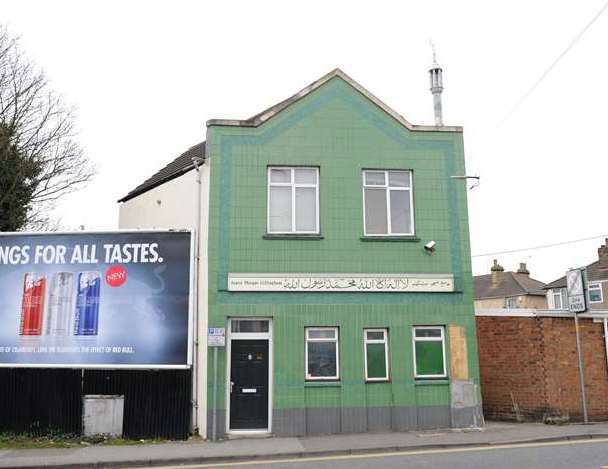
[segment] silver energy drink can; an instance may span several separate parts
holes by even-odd
[[[46,335],[63,336],[71,334],[71,320],[73,315],[74,275],[69,272],[58,272],[53,275],[51,280],[47,319]]]

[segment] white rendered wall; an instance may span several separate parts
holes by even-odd
[[[196,220],[195,213],[197,188],[196,187],[196,171],[193,170],[179,177],[161,185],[125,202],[120,204],[119,215],[119,229],[191,229],[195,227]]]
[[[197,294],[198,321],[195,330],[194,342],[198,342],[194,357],[193,392],[197,399],[196,424],[202,437],[206,439],[207,421],[207,342],[208,308],[208,234],[209,180],[210,172],[209,159],[200,168],[201,185],[200,190],[200,227],[196,226],[197,222],[196,211],[199,192],[197,181],[197,172],[193,170],[121,204],[119,210],[119,229],[195,229],[199,248]]]

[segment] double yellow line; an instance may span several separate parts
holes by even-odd
[[[366,453],[346,455],[306,457],[300,457],[277,459],[272,459],[245,461],[240,461],[221,463],[207,463],[190,465],[170,466],[164,466],[160,469],[195,469],[261,465],[316,462],[381,458],[441,454],[492,451],[504,449],[531,448],[571,445],[575,445],[608,443],[608,438],[599,438],[595,439],[587,439],[529,443],[507,444],[500,444],[484,446],[475,446],[455,448],[410,450],[372,453]],[[608,469],[608,466],[602,466],[602,469]]]

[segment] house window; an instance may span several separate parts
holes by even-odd
[[[603,297],[601,283],[591,283],[588,285],[589,299],[590,303],[602,303],[603,301]]]
[[[412,172],[404,170],[400,171],[366,170],[363,173],[364,221],[364,234],[368,236],[389,235],[414,235],[414,222],[412,192]]]
[[[269,233],[290,234],[314,234],[319,233],[319,202],[318,179],[318,168],[300,167],[268,167],[268,214],[267,229]]]
[[[414,368],[416,378],[441,378],[447,376],[445,364],[445,335],[443,326],[417,326],[413,328]]]
[[[555,289],[551,290],[552,294],[553,304],[554,309],[567,309],[566,289]]]
[[[339,379],[339,353],[338,328],[334,327],[313,327],[305,329],[306,341],[305,355],[306,375],[306,380],[335,380]]]
[[[511,298],[506,298],[505,302],[505,306],[507,309],[511,309],[518,308],[518,304],[516,296]]]
[[[387,381],[389,377],[388,342],[388,329],[364,329],[364,344],[365,366],[365,377],[367,381]]]

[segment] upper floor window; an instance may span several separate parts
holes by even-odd
[[[364,234],[368,236],[389,235],[414,235],[413,201],[412,196],[412,171],[402,170],[363,170],[364,223]]]
[[[603,298],[602,289],[601,283],[589,283],[588,288],[589,295],[589,299],[590,303],[601,303],[603,302]]]
[[[508,309],[513,309],[518,308],[518,298],[516,297],[509,297],[511,298],[506,298],[505,303],[505,307]]]
[[[319,202],[318,179],[318,168],[302,167],[268,167],[268,214],[267,227],[268,233],[291,234],[314,234],[319,233]]]
[[[553,309],[567,309],[566,289],[551,289],[551,298],[553,305]]]

